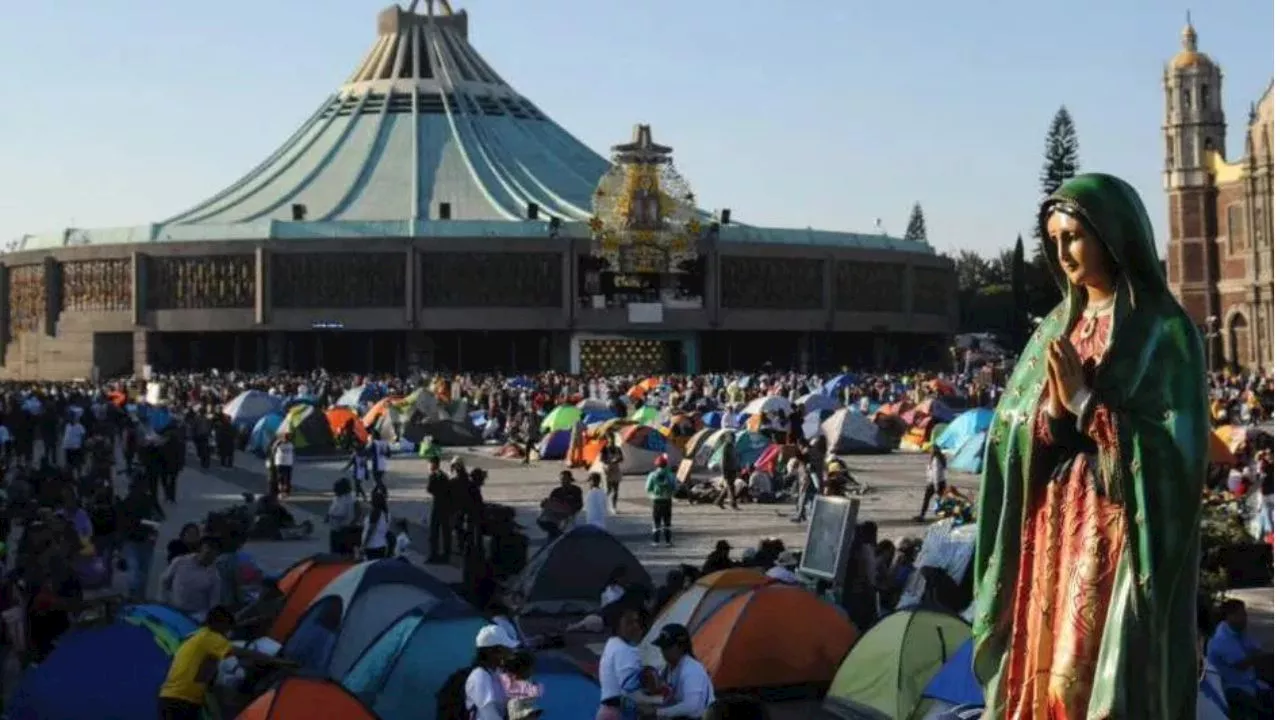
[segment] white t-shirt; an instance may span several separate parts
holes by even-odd
[[[611,584],[602,591],[601,598],[601,606],[602,608],[622,598],[625,593],[624,588],[616,584]]]
[[[475,720],[503,720],[506,716],[507,697],[503,686],[497,674],[480,667],[475,667],[465,680],[465,704],[468,711],[475,711]]]
[[[658,708],[656,712],[657,717],[700,718],[716,699],[713,684],[705,667],[693,657],[685,655],[674,668],[666,668],[663,673],[664,680],[672,688],[674,699],[672,704]]]
[[[78,423],[70,423],[65,426],[62,445],[64,450],[78,450],[82,447],[85,434],[85,430],[83,426]]]
[[[292,443],[284,440],[276,445],[273,456],[274,464],[278,467],[291,467],[294,463],[294,447]]]
[[[601,488],[593,488],[587,491],[584,500],[584,506],[586,522],[602,529],[606,529],[608,513],[608,499],[606,491]]]
[[[639,649],[618,637],[609,637],[601,654],[598,670],[602,701],[620,697],[639,689],[639,678],[644,666]]]
[[[356,508],[354,495],[348,494],[334,497],[326,515],[327,522],[335,529],[349,526],[355,523],[356,515]]]
[[[388,515],[384,512],[379,517],[373,531],[371,537],[369,532],[371,515],[366,517],[363,524],[363,537],[366,538],[364,545],[364,549],[375,550],[385,549],[387,545],[386,537],[388,530]]]

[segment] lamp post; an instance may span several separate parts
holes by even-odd
[[[1222,333],[1217,330],[1218,320],[1217,316],[1210,315],[1206,319],[1205,327],[1206,355],[1206,359],[1209,371],[1214,372],[1216,368],[1216,340]]]

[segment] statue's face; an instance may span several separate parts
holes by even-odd
[[[1046,230],[1055,252],[1054,256],[1071,285],[1111,290],[1114,280],[1107,250],[1079,219],[1062,212],[1052,212],[1047,221]]]

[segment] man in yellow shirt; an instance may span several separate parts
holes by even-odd
[[[294,667],[295,663],[261,653],[233,646],[226,636],[235,626],[235,619],[231,611],[221,605],[210,610],[202,627],[185,640],[175,653],[166,678],[160,690],[158,703],[160,720],[199,720],[204,706],[209,685],[216,679],[219,663],[225,658],[233,655],[241,660],[282,667]]]

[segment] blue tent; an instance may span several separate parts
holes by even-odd
[[[367,648],[342,680],[342,685],[371,708],[381,720],[437,720],[436,696],[444,683],[455,671],[470,665],[474,658],[476,634],[488,623],[469,606],[460,601],[435,604],[429,609],[415,609],[401,617]]]
[[[363,410],[379,400],[383,395],[381,386],[371,383],[367,383],[348,390],[342,394],[334,404],[335,406]]]
[[[723,413],[719,411],[710,411],[712,412],[707,412],[702,415],[702,420],[704,427],[717,429],[722,427],[722,423]]]
[[[994,418],[994,413],[991,409],[983,408],[967,410],[950,422],[944,432],[935,440],[934,444],[941,449],[947,451],[954,451],[961,447],[968,439],[977,434],[986,432]]]
[[[821,424],[835,412],[833,410],[826,409],[822,410],[815,410],[807,413],[804,418],[802,429],[806,439],[812,439],[818,436],[821,432]]]
[[[557,430],[544,436],[538,447],[539,457],[544,460],[561,460],[565,458],[570,448],[572,437],[571,430]]]
[[[73,631],[62,638],[56,650],[41,664],[27,671],[20,680],[12,698],[7,717],[13,720],[129,720],[156,717],[156,699],[171,662],[171,656],[151,628],[141,624],[118,622],[93,629]]]
[[[259,455],[265,455],[267,449],[275,438],[278,430],[284,419],[282,414],[270,413],[257,421],[250,434],[248,446],[248,450]]]
[[[984,431],[971,436],[958,448],[951,453],[948,463],[949,468],[969,473],[978,474],[982,472],[983,466],[987,433]]]
[[[223,414],[227,416],[235,426],[244,430],[249,430],[264,416],[271,413],[282,413],[283,407],[283,401],[278,397],[259,390],[248,390],[239,394],[222,408]]]
[[[823,392],[828,395],[834,397],[844,388],[856,382],[856,377],[850,374],[846,373],[834,377],[826,382],[823,387]]]
[[[151,623],[166,630],[178,639],[182,639],[199,629],[196,621],[182,611],[169,605],[158,604],[128,605],[120,611],[120,618],[135,623]]]
[[[583,411],[582,421],[588,425],[606,421],[616,417],[615,413],[609,409],[589,407]]]
[[[768,437],[759,432],[742,430],[735,433],[733,442],[739,467],[746,468],[754,464],[769,446],[773,443]],[[717,470],[721,467],[724,451],[722,447],[717,449],[708,462],[708,469]]]
[[[543,717],[567,720],[591,720],[596,717],[600,696],[599,684],[593,679],[564,657],[552,654],[540,654],[536,660],[534,681],[542,685],[544,692],[538,703],[543,712]]]
[[[307,394],[302,395],[296,395],[289,398],[284,404],[284,412],[287,412],[288,409],[299,404],[307,404],[319,408],[320,402],[318,398],[313,395]]]

